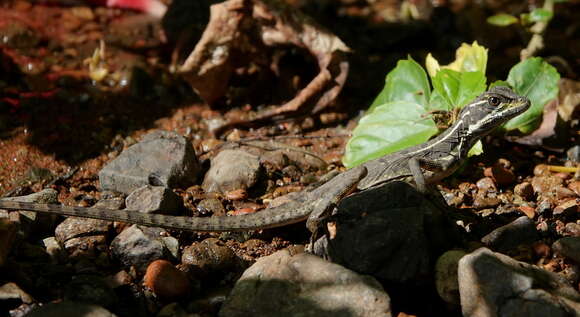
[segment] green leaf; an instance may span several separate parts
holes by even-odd
[[[508,26],[510,25],[518,22],[518,20],[515,16],[507,14],[501,13],[503,14],[499,14],[488,17],[487,20],[488,23],[497,26]]]
[[[353,134],[346,146],[343,163],[346,167],[351,168],[367,161],[426,141],[438,131],[434,121],[429,117],[424,116],[425,112],[424,106],[413,102],[405,101],[396,101],[387,103],[376,107],[362,118],[356,128],[354,129]]]
[[[547,22],[553,17],[553,13],[552,11],[540,8],[539,8],[532,10],[530,13],[529,19],[533,22]]]
[[[503,80],[496,80],[496,81],[490,84],[489,87],[490,89],[497,86],[510,86],[508,82]]]
[[[481,140],[478,140],[472,147],[468,152],[467,156],[469,157],[483,154],[483,146]]]
[[[387,75],[385,85],[383,89],[375,99],[369,109],[369,111],[383,104],[395,101],[407,101],[426,106],[430,98],[430,87],[428,79],[424,70],[420,65],[410,58],[406,60],[400,60],[395,68]]]
[[[484,91],[486,87],[486,77],[481,71],[471,72],[462,72],[462,73],[448,69],[441,69],[433,79],[433,85],[436,93],[440,95],[449,109],[451,109],[463,106],[472,100]]]
[[[452,105],[440,94],[438,90],[433,90],[431,94],[431,98],[429,104],[428,111],[451,111],[452,109]]]
[[[524,113],[506,123],[503,128],[509,131],[517,129],[523,133],[529,133],[534,130],[539,126],[544,106],[550,101],[556,97],[558,93],[558,81],[560,76],[556,69],[541,58],[537,57],[525,60],[517,64],[510,70],[507,81],[510,85],[517,93],[528,97],[531,102],[531,107]]]

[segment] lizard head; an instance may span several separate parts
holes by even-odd
[[[479,96],[472,102],[464,107],[459,115],[459,120],[465,124],[470,134],[475,134],[481,136],[487,135],[497,127],[527,110],[530,106],[530,102],[528,98],[517,94],[507,87],[497,86],[484,93]]]

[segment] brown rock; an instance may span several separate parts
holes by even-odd
[[[569,190],[570,189],[576,193],[576,195],[580,196],[580,181],[572,181],[568,186]]]
[[[217,239],[213,238],[209,238],[201,242],[196,242],[187,247],[183,250],[182,259],[182,264],[193,266],[206,273],[211,273],[228,269],[232,267],[237,263],[236,256],[232,250],[224,245]]]
[[[535,217],[535,210],[533,207],[527,206],[520,206],[517,208],[529,218],[532,219]]]
[[[481,190],[491,192],[495,192],[498,190],[497,189],[493,180],[491,177],[484,177],[476,182],[476,186]]]
[[[517,184],[514,188],[514,192],[517,196],[518,195],[524,199],[524,200],[529,201],[533,199],[534,197],[534,190],[532,185],[528,182],[523,182],[519,184]]]
[[[107,250],[108,246],[109,235],[112,229],[112,222],[103,220],[69,217],[59,224],[55,230],[55,238],[64,248],[71,257],[76,258],[78,257],[95,258]]]
[[[150,289],[160,298],[166,300],[174,300],[186,297],[190,292],[191,287],[187,275],[176,268],[169,262],[165,260],[157,260],[148,265],[144,279],[144,285]]]
[[[497,162],[490,168],[491,176],[499,186],[509,185],[515,182],[516,178],[514,173],[507,167],[512,164],[502,164],[502,162]]]
[[[571,213],[578,212],[578,203],[579,205],[578,199],[573,199],[564,202],[555,207],[553,211],[554,215],[557,215],[565,213]]]
[[[501,201],[498,198],[494,197],[485,197],[481,195],[477,195],[474,200],[473,205],[474,208],[478,209],[491,208],[495,207],[499,205]]]
[[[575,192],[568,188],[564,187],[558,187],[556,190],[556,195],[557,199],[573,198],[577,196]]]
[[[566,234],[571,236],[580,237],[580,225],[579,223],[575,223],[571,222],[565,225],[565,229],[564,230]]]
[[[563,180],[557,177],[549,175],[550,176],[537,176],[533,178],[531,183],[533,187],[535,193],[539,194],[544,195],[555,192],[557,188],[562,186]]]
[[[542,164],[538,164],[540,165],[536,165],[533,172],[535,176],[539,176],[548,175],[550,174],[550,171],[548,165]]]
[[[225,197],[230,200],[241,200],[247,198],[247,191],[244,189],[237,189],[225,193]]]

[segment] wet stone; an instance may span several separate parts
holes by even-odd
[[[142,141],[126,149],[116,158],[108,163],[99,173],[99,178],[102,189],[116,191],[127,194],[145,185],[163,186],[173,188],[181,186],[186,187],[194,182],[200,169],[199,163],[191,144],[183,137],[169,131],[155,131],[144,136]]]
[[[574,261],[578,264],[580,264],[580,237],[565,237],[556,241],[552,246],[553,250],[561,255]]]
[[[176,214],[182,206],[182,201],[180,197],[167,187],[146,185],[135,190],[126,198],[126,206],[128,210],[135,210],[144,213]]]
[[[211,166],[209,170],[206,174],[202,186],[206,192],[217,192],[224,193],[238,189],[247,189],[256,184],[261,173],[261,165],[258,157],[244,151],[238,150],[223,150],[211,160]]]
[[[377,281],[371,277],[358,274],[339,265],[331,263],[311,254],[301,253],[292,256],[288,250],[283,250],[266,257],[261,258],[245,272],[237,282],[218,314],[223,317],[271,316],[339,316],[341,312],[348,312],[347,315],[352,317],[363,316],[391,316],[390,298]]]
[[[156,228],[141,227],[134,225],[122,231],[118,236],[114,238],[111,244],[111,249],[114,255],[126,266],[134,266],[140,271],[145,271],[148,264],[155,260],[165,258],[169,253],[166,249],[165,245],[161,238],[162,229]]]
[[[511,250],[521,244],[531,243],[537,241],[540,237],[536,229],[535,222],[526,216],[522,216],[508,224],[500,227],[492,231],[481,239],[482,243],[491,248],[500,252],[503,252]]]

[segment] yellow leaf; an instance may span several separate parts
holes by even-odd
[[[482,46],[478,45],[477,41],[474,41],[471,45],[464,43],[456,50],[456,60],[447,65],[440,66],[437,60],[429,53],[425,62],[428,73],[433,78],[440,69],[449,69],[460,72],[471,72],[480,71],[485,74],[487,61],[487,55],[488,49]]]

